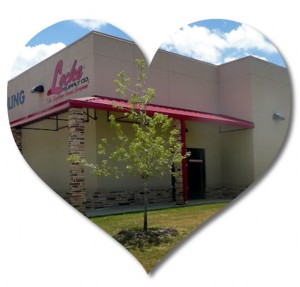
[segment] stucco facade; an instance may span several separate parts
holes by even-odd
[[[189,187],[202,188],[201,193],[193,190],[194,197],[235,197],[264,173],[281,148],[288,130],[291,110],[291,86],[288,73],[286,69],[252,57],[248,57],[218,66],[159,50],[156,54],[148,71],[148,86],[156,89],[156,96],[153,102],[153,107],[166,107],[172,109],[175,119],[185,125],[186,148],[196,151],[197,155],[188,165],[201,169],[201,185],[184,180],[183,184],[187,190],[183,202],[189,199]],[[93,32],[8,82],[8,112],[12,129],[19,134],[18,138],[24,158],[37,174],[54,190],[65,199],[70,192],[70,167],[67,159],[74,136],[70,136],[70,121],[69,116],[72,105],[72,99],[76,99],[83,116],[84,138],[78,141],[82,146],[86,158],[90,161],[97,161],[97,145],[100,139],[111,137],[113,132],[109,126],[108,113],[114,112],[99,102],[103,99],[117,99],[113,82],[119,72],[123,70],[132,78],[136,77],[135,59],[142,57],[142,53],[134,43],[111,37],[100,33]],[[114,205],[137,204],[142,202],[143,195],[140,191],[142,183],[140,179],[124,177],[118,180],[108,177],[96,177],[84,171],[84,190],[87,208],[97,208]],[[151,201],[171,201],[176,199],[177,191],[171,176],[151,179]],[[274,112],[284,115],[285,120],[279,121],[273,119]],[[32,93],[32,87],[43,86],[44,92]],[[195,118],[187,116],[188,112],[196,112]],[[214,116],[219,116],[220,120],[212,120]],[[122,123],[128,130],[130,124]],[[186,115],[176,117],[179,112]]]

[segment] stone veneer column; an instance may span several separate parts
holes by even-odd
[[[66,200],[75,208],[82,213],[86,215],[86,194],[85,190],[84,167],[77,163],[70,163],[69,168],[70,178],[69,185],[70,189],[66,196]],[[84,154],[84,123],[83,112],[82,108],[70,108],[69,111],[68,123],[69,133],[69,155],[76,154],[82,157]]]
[[[176,204],[185,204],[184,197],[184,184],[183,165],[181,164],[177,166],[175,166],[176,172],[177,170],[178,176],[176,177],[175,186],[175,198]],[[174,127],[178,129],[180,132],[177,139],[180,143],[184,143],[182,141],[182,122],[178,120],[175,120],[174,123]]]
[[[22,129],[20,128],[14,127],[12,128],[11,129],[12,133],[16,144],[18,148],[22,155]]]

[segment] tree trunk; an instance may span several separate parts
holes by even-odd
[[[144,223],[143,230],[144,232],[148,230],[148,220],[147,216],[148,202],[148,183],[147,179],[144,178]]]

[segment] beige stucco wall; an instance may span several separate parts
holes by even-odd
[[[69,187],[68,176],[69,176],[67,159],[68,153],[68,129],[62,129],[58,131],[45,131],[22,129],[22,136],[23,156],[33,170],[44,182],[61,195],[64,196]],[[26,127],[30,128],[56,129],[56,124],[54,120],[45,120],[40,122]],[[67,114],[61,114],[60,118],[67,118]],[[62,126],[68,124],[65,122],[60,122],[59,125]]]
[[[46,184],[63,197],[69,188],[69,165],[67,161],[68,153],[68,128],[57,131],[23,129],[22,134],[23,154],[25,159],[31,167]],[[111,138],[115,136],[114,131],[111,129],[107,120],[107,115],[106,111],[97,111],[97,120],[91,119],[84,124],[85,129],[84,133],[85,143],[85,157],[90,162],[99,163],[100,159],[97,155],[97,146],[101,138]],[[112,176],[104,177],[98,177],[92,174],[90,169],[85,169],[85,184],[88,195],[90,199],[95,191],[112,190],[116,191],[142,189],[143,183],[140,177],[128,176],[117,179]],[[163,177],[151,178],[149,185],[150,188],[171,188],[171,175]],[[28,125],[27,128],[32,128],[55,129],[56,122],[53,120],[45,120],[38,123]],[[130,133],[132,127],[127,122],[121,125]],[[59,115],[59,119],[67,119],[67,113]],[[67,122],[60,122],[59,124],[61,127],[67,124]]]
[[[206,183],[207,187],[215,187],[224,185],[229,187],[238,186],[248,186],[254,181],[254,174],[253,163],[254,159],[253,152],[253,134],[252,130],[220,130],[218,125],[198,123],[194,122],[187,122],[187,148],[201,148],[205,149],[206,177]]]
[[[246,184],[251,182],[253,172],[252,171],[253,162],[251,162],[252,150],[251,131],[246,131],[220,134],[219,127],[215,125],[192,122],[187,122],[187,148],[201,148],[205,149],[206,174],[206,185],[210,187],[219,186],[223,184],[233,185],[240,184]],[[23,129],[23,151],[24,157],[33,170],[38,174],[40,178],[54,190],[64,197],[69,187],[69,167],[66,160],[68,155],[68,129],[64,129],[57,131],[40,131]],[[109,128],[109,124],[107,120],[107,113],[104,111],[97,111],[97,120],[90,119],[88,123],[85,123],[85,156],[89,162],[99,162],[97,155],[97,146],[101,138],[112,138],[114,134],[113,130]],[[128,176],[118,179],[111,177],[97,177],[92,175],[87,168],[85,173],[86,181],[86,190],[90,198],[95,191],[112,190],[126,190],[142,189],[142,181],[138,177]],[[166,188],[171,187],[171,176],[152,178],[150,182],[150,187],[155,188]],[[27,126],[31,128],[55,128],[55,121],[43,120],[45,121]],[[122,125],[130,132],[130,125],[125,123]],[[59,118],[67,118],[67,114],[62,114]],[[61,126],[66,123],[60,123]]]
[[[94,64],[93,74],[95,75],[95,81],[93,86],[92,95],[96,95],[106,97],[116,98],[117,96],[115,92],[115,86],[113,81],[116,79],[117,75],[120,71],[125,71],[128,77],[135,79],[136,75],[135,59],[143,57],[141,52],[137,46],[134,43],[123,40],[117,39],[110,37],[102,37],[96,34],[90,36],[93,38]]]
[[[290,79],[286,69],[270,64],[266,64],[261,61],[256,61],[252,60],[251,63],[252,75],[251,80],[252,108],[253,120],[255,124],[255,128],[253,132],[254,166],[255,178],[260,177],[267,169],[278,154],[282,147],[287,134],[291,118],[292,91]],[[278,112],[285,117],[285,121],[275,121],[273,118],[273,113]]]
[[[251,184],[254,180],[254,170],[253,166],[254,162],[253,147],[253,130],[237,130],[235,131],[228,131],[221,134],[221,144],[222,180],[223,184],[230,187],[233,186],[247,186]]]
[[[128,175],[128,176],[117,179],[113,176],[103,177],[97,177],[97,190],[106,190],[110,189],[112,190],[135,189],[143,189],[143,183],[142,179],[137,176],[132,176]],[[106,138],[114,149],[116,142],[112,140],[116,136],[115,131],[111,128],[107,118],[107,111],[97,111],[97,119],[95,132],[97,145],[102,138]],[[149,188],[167,187],[171,187],[171,174],[163,177],[154,177],[150,179],[149,184]],[[119,123],[129,137],[133,135],[133,130],[131,124],[127,123]],[[94,162],[99,162],[101,159],[97,156],[94,160]],[[124,114],[118,113],[113,113],[117,117]]]
[[[153,87],[157,93],[153,103],[156,104],[194,110],[202,109],[200,111],[219,113],[217,75],[217,70],[215,66],[200,62],[195,60],[191,60],[181,56],[162,51],[158,51],[150,65],[148,73],[149,77],[148,82],[148,86]],[[132,79],[133,85],[138,72],[135,66],[135,59],[143,57],[142,53],[133,43],[108,37],[100,37],[94,34],[94,74],[96,79],[94,82],[92,94],[101,96],[114,98],[116,97],[115,88],[113,81],[120,71],[126,71],[127,76]]]
[[[176,107],[191,110],[195,110],[213,113],[220,113],[219,109],[217,71],[216,66],[205,63],[163,51],[158,51],[155,56],[151,64],[150,69],[149,86],[154,87],[158,93],[154,103],[166,106]]]
[[[205,149],[205,160],[206,186],[212,186],[219,185],[222,183],[221,156],[221,140],[218,127],[217,125],[209,124],[199,123],[188,121],[186,125],[188,131],[186,135],[186,142],[187,148],[200,148]]]
[[[220,113],[226,115],[252,121],[252,112],[251,105],[252,107],[251,96],[251,74],[250,57],[241,59],[218,66],[219,93],[220,109]]]
[[[239,182],[240,179],[248,177],[248,182],[253,176],[253,180],[257,179],[267,170],[271,163],[276,157],[283,143],[287,133],[291,115],[291,106],[292,96],[291,85],[288,74],[286,69],[252,57],[248,57],[219,66],[219,92],[221,112],[231,116],[243,118],[254,122],[255,127],[252,131],[248,131],[248,140],[243,143],[249,164],[253,165],[253,171],[245,171],[249,176],[236,177],[238,170],[237,164],[232,163],[229,169],[224,168],[224,178],[232,181],[235,176]],[[237,163],[244,165],[244,160],[245,156],[242,150],[239,152],[239,142],[243,142],[242,132],[224,133],[223,157],[228,157],[228,151],[233,150],[237,151],[233,155]],[[273,116],[274,112],[279,112],[285,116],[285,121],[274,121]],[[228,158],[225,162],[230,162]]]

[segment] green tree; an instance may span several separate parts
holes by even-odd
[[[131,80],[124,71],[120,72],[114,82],[116,86],[116,93],[123,98],[128,100],[126,107],[119,105],[114,101],[114,107],[122,111],[127,119],[132,122],[133,136],[130,137],[127,132],[113,114],[109,118],[111,127],[115,130],[116,137],[109,140],[103,137],[98,146],[98,155],[100,158],[99,164],[90,163],[76,155],[70,155],[67,160],[79,163],[86,167],[90,168],[95,175],[100,176],[104,176],[113,175],[118,178],[127,174],[138,176],[143,179],[144,201],[144,223],[143,230],[147,232],[148,226],[147,212],[148,208],[149,181],[152,177],[163,176],[168,173],[177,176],[172,167],[180,164],[185,156],[182,156],[182,144],[178,142],[179,129],[173,128],[173,120],[166,115],[159,113],[153,113],[151,116],[147,108],[155,96],[155,89],[145,87],[147,79],[145,61],[137,58],[136,63],[137,70],[139,71],[134,88],[130,88]]]

